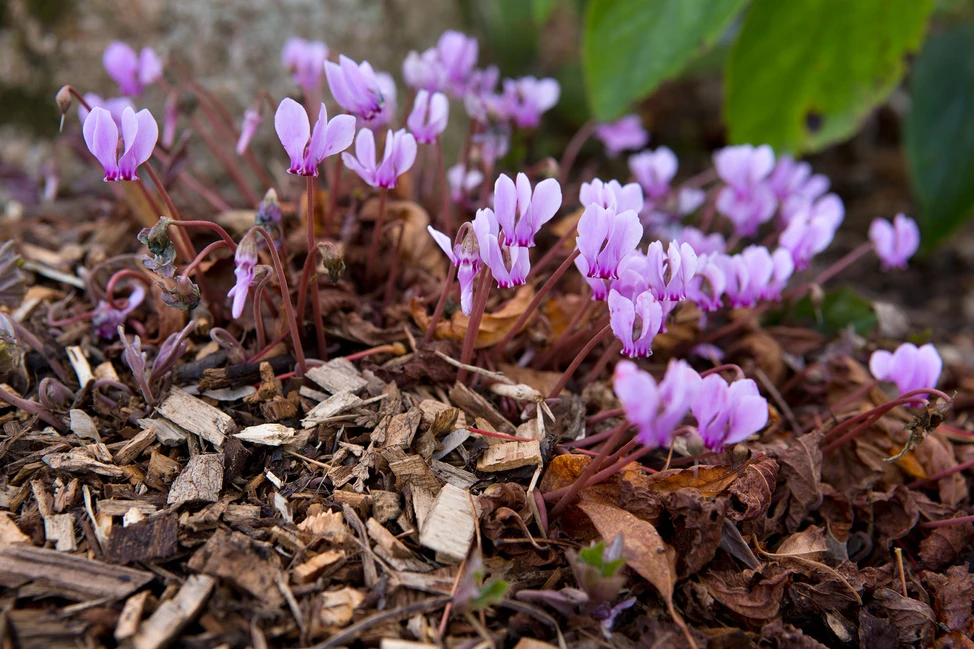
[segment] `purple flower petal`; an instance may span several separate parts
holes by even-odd
[[[301,175],[304,169],[304,153],[310,137],[310,124],[307,113],[299,103],[290,98],[284,98],[280,103],[275,114],[274,124],[278,136],[285,150],[288,154],[291,162],[288,173]]]
[[[109,44],[103,54],[103,64],[108,74],[120,87],[121,93],[127,95],[137,95],[141,93],[141,87],[138,81],[138,75],[139,63],[138,56],[133,48],[124,43],[116,41]]]
[[[137,180],[137,168],[150,158],[157,142],[159,133],[157,124],[155,120],[147,109],[143,109],[136,114],[131,108],[127,108],[123,111],[122,120],[122,136],[124,143],[124,152],[119,160],[119,177],[123,180]]]
[[[118,179],[119,172],[117,162],[118,128],[108,111],[99,107],[93,107],[86,118],[83,127],[83,133],[84,139],[90,151],[102,165],[105,171],[104,181],[113,181]]]

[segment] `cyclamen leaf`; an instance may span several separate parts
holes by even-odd
[[[898,84],[906,68],[904,59],[919,48],[934,0],[808,0],[785,2],[778,0],[756,0],[749,9],[740,35],[731,52],[725,75],[725,117],[733,143],[769,143],[778,153],[816,150],[851,135],[874,107],[882,102]]]
[[[974,47],[974,26],[964,25],[936,35],[929,40],[914,65],[912,75],[912,106],[905,124],[905,148],[914,192],[922,209],[918,222],[921,228],[924,248],[930,249],[969,218],[974,207],[974,124],[970,119],[974,106],[974,61],[969,55]]]
[[[583,69],[591,108],[598,121],[610,121],[624,114],[632,102],[648,95],[663,81],[679,74],[690,61],[713,44],[744,4],[744,0],[592,0],[589,5],[583,33],[582,46]]]

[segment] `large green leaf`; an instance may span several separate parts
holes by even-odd
[[[679,73],[691,59],[711,45],[746,0],[591,0],[586,17],[582,46],[583,69],[593,114],[601,121],[608,121],[623,115],[633,101],[646,96],[664,80]]]
[[[974,92],[974,26],[964,25],[930,38],[914,66],[911,80],[912,90],[912,108],[906,121],[905,144],[914,192],[923,210],[919,221],[923,234],[924,247],[928,248],[946,236],[969,217],[974,206]]]
[[[850,136],[869,112],[895,88],[904,73],[907,54],[918,50],[934,0],[755,0],[748,11],[739,37],[732,50],[725,77],[725,116],[731,140],[736,143],[769,143],[778,151],[794,153],[817,149]]]
[[[867,335],[877,324],[877,317],[870,301],[862,296],[849,286],[844,286],[835,290],[827,292],[820,304],[814,305],[808,297],[803,298],[795,304],[793,315],[797,319],[811,322],[819,330],[828,335],[832,335],[850,326],[860,335]]]

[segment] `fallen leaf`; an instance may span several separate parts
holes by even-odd
[[[474,347],[480,349],[491,346],[502,340],[526,309],[534,297],[535,291],[531,285],[525,285],[517,289],[513,298],[504,303],[498,311],[483,314]],[[460,341],[464,340],[469,323],[469,317],[464,315],[458,309],[449,320],[441,320],[436,326],[435,339],[447,338]],[[410,301],[410,311],[417,326],[423,330],[428,328],[431,316],[416,299]]]
[[[934,528],[929,535],[920,542],[919,549],[919,557],[921,566],[928,570],[936,570],[946,565],[955,563],[964,551],[974,539],[974,524],[970,523],[959,524]]]
[[[949,568],[946,572],[946,576],[936,575],[943,582],[935,588],[934,607],[937,613],[938,621],[952,631],[962,631],[970,633],[974,630],[974,619],[972,619],[972,602],[974,602],[974,585],[966,565],[956,565]]]
[[[785,539],[772,555],[778,557],[785,556],[798,557],[815,560],[822,558],[829,552],[825,537],[824,529],[816,526],[811,526],[801,532],[793,534]]]
[[[896,628],[900,644],[911,644],[918,641],[922,641],[922,646],[930,646],[935,634],[936,625],[934,611],[927,604],[911,598],[905,597],[893,590],[886,588],[880,588],[873,593],[874,598],[883,608],[890,623]]]
[[[773,619],[778,613],[785,589],[789,585],[792,572],[775,564],[766,564],[757,570],[745,570],[737,573],[708,571],[699,576],[701,582],[716,601],[735,613],[750,621]]]

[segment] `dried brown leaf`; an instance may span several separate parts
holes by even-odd
[[[714,599],[735,613],[750,621],[770,620],[777,616],[785,589],[790,584],[792,571],[783,568],[778,564],[769,563],[756,570],[745,570],[741,572],[720,572],[710,571],[700,574],[700,580]]]
[[[929,646],[934,637],[936,626],[934,611],[927,604],[911,598],[905,597],[896,591],[886,588],[880,588],[873,595],[884,611],[888,620],[896,628],[899,641],[903,644],[908,644],[921,641],[924,646]]]

